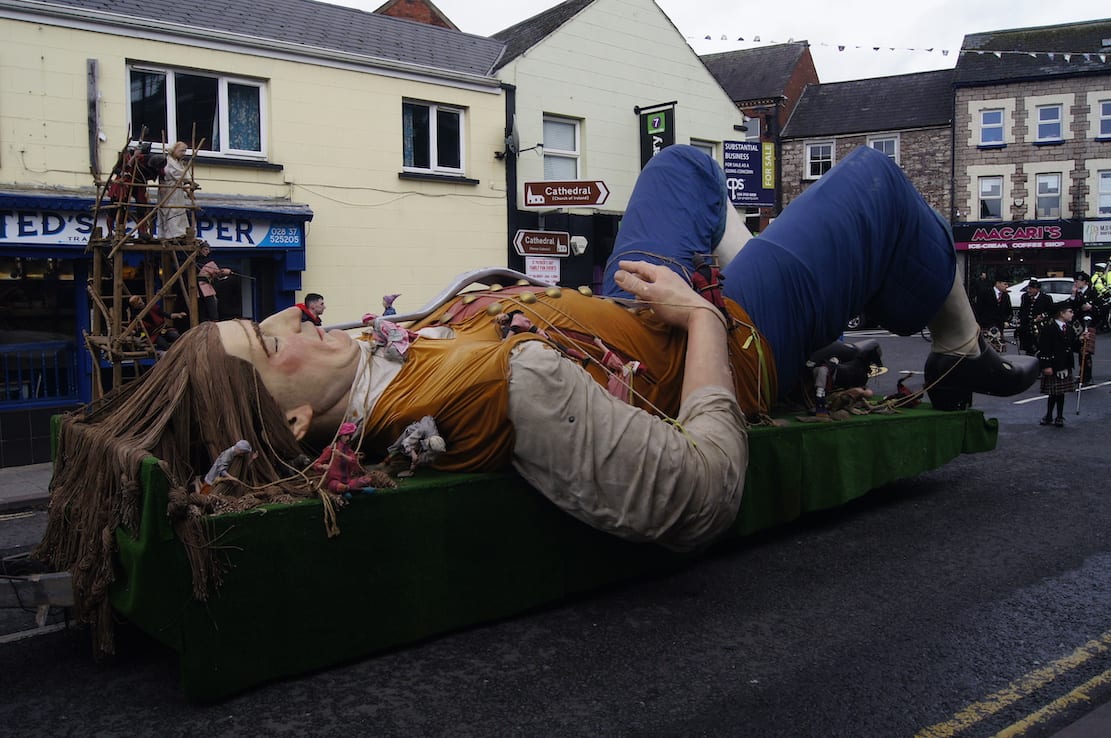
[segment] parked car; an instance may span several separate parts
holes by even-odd
[[[1066,277],[1037,277],[1041,291],[1049,295],[1055,304],[1071,298],[1074,280]],[[1018,311],[1022,297],[1025,293],[1029,278],[1010,286],[1008,290],[1012,307],[1012,321],[1018,323]]]

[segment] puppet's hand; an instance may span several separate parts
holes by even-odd
[[[694,316],[702,311],[717,313],[709,303],[698,295],[684,279],[667,267],[643,262],[621,261],[614,278],[617,285],[637,298],[651,305],[654,312],[666,323],[686,329]]]

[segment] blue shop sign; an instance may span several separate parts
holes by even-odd
[[[49,246],[70,245],[84,248],[96,224],[92,212],[92,200],[88,198],[19,196],[11,198],[0,194],[0,243],[9,246]],[[197,236],[215,247],[300,250],[305,248],[304,222],[313,218],[309,207],[290,204],[287,208],[267,211],[225,205],[202,207],[197,220]]]

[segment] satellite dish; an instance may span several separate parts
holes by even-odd
[[[507,152],[516,155],[520,152],[520,138],[516,114],[513,115],[512,128],[510,134],[506,137],[505,141]]]

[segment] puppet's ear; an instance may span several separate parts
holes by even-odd
[[[301,440],[309,430],[313,416],[313,410],[311,405],[304,404],[286,411],[286,418],[290,429],[297,440]]]

